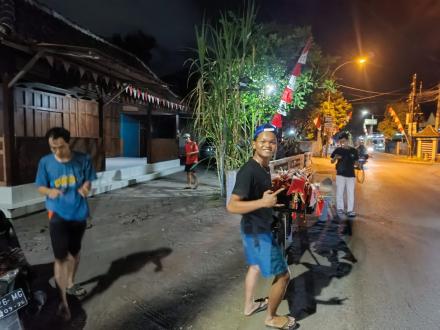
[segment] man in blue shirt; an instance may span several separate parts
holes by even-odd
[[[80,296],[87,294],[85,290],[74,283],[74,279],[80,259],[81,242],[86,226],[86,220],[89,215],[89,210],[87,198],[91,188],[91,182],[97,178],[90,156],[71,150],[69,145],[70,137],[70,132],[61,127],[53,127],[46,134],[52,154],[47,155],[40,160],[36,180],[38,191],[46,197],[46,208],[49,214],[50,223],[50,235],[55,258],[54,267],[54,276],[61,293],[61,302],[58,312],[67,321],[71,316],[66,294]]]

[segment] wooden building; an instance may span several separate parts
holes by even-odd
[[[73,149],[90,153],[99,172],[105,170],[105,157],[146,157],[149,164],[178,158],[178,141],[177,136],[182,118],[189,117],[188,110],[174,93],[137,57],[74,23],[51,9],[32,0],[0,0],[0,7],[0,185],[13,186],[34,182],[38,160],[49,151],[44,135],[51,126],[62,126],[71,131]]]
[[[417,158],[428,161],[432,161],[432,162],[436,161],[438,153],[438,145],[440,137],[440,133],[435,130],[430,124],[421,131],[413,135],[417,142]]]

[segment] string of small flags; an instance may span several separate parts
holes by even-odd
[[[146,102],[147,102],[159,105],[165,106],[172,109],[186,110],[187,108],[186,106],[172,102],[155,96],[148,93],[138,88],[133,87],[132,85],[128,85],[125,89],[125,93],[136,99],[140,99]]]

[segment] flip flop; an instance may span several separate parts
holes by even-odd
[[[261,298],[254,301],[257,302],[258,302],[258,306],[248,314],[243,314],[246,316],[251,316],[259,312],[261,312],[267,310],[268,306],[268,303],[267,298]]]
[[[87,294],[87,293],[86,289],[85,289],[79,285],[78,284],[74,284],[71,288],[68,288],[67,287],[66,292],[68,295],[72,295],[77,297],[81,297]]]
[[[288,316],[286,318],[286,322],[280,327],[278,326],[265,324],[267,328],[285,330],[292,330],[294,329],[296,325],[296,321],[295,318]]]

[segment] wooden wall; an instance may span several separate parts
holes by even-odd
[[[55,126],[60,126],[69,130],[71,134],[71,149],[90,154],[96,170],[103,171],[103,158],[105,154],[103,140],[99,138],[99,120],[98,105],[97,101],[84,100],[62,95],[30,89],[15,87],[14,92],[14,114],[15,138],[13,185],[17,185],[34,182],[39,159],[50,152],[45,136],[48,129]]]
[[[155,163],[157,162],[178,159],[178,143],[176,139],[153,138],[151,142],[151,159],[152,160],[148,159],[148,163]]]
[[[61,126],[69,130],[72,137],[99,138],[99,124],[98,103],[95,101],[84,100],[56,94],[18,87],[14,91],[15,109],[14,113],[15,127],[15,135],[18,137],[44,137],[47,130],[52,127],[57,126]]]
[[[120,126],[120,112],[122,108],[122,105],[117,103],[112,103],[104,107],[104,134],[105,156],[108,157],[116,157],[121,156],[121,149]]]

